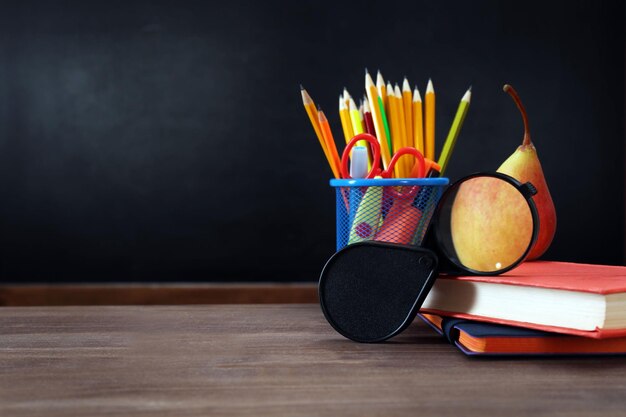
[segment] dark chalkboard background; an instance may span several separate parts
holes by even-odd
[[[334,196],[327,183],[331,174],[301,105],[300,82],[329,114],[338,142],[342,142],[336,108],[338,96],[344,86],[356,96],[362,95],[364,67],[381,70],[386,79],[400,82],[405,75],[423,91],[430,76],[437,92],[437,125],[439,150],[462,93],[473,84],[473,101],[449,169],[451,179],[473,171],[496,169],[522,140],[522,123],[514,104],[500,89],[506,81],[517,88],[529,111],[531,127],[558,212],[559,230],[545,259],[622,264],[624,251],[624,3],[587,1],[432,1],[339,3],[318,1],[271,2],[111,1],[65,2],[2,2],[0,26],[0,279],[6,281],[53,281],[314,280],[334,248]]]

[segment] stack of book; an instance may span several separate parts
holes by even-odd
[[[607,355],[626,354],[626,267],[543,261],[524,262],[513,270],[498,276],[467,276],[455,277],[442,275],[435,283],[420,311],[420,317],[468,355]]]

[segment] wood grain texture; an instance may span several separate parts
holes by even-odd
[[[556,415],[560,416],[623,415],[626,408],[626,358],[520,359],[480,360],[467,358],[419,321],[391,342],[380,344],[359,344],[343,339],[327,325],[317,305],[215,305],[211,306],[187,306],[29,307],[0,309],[0,415],[5,416],[253,416],[413,416]]]
[[[219,284],[161,284],[31,284],[24,285],[12,284],[0,285],[0,306],[46,306],[87,305],[156,305],[223,304],[304,303],[318,303],[316,283],[265,283],[253,284],[249,283]]]

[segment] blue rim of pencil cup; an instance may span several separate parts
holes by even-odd
[[[445,186],[449,184],[449,178],[443,177],[437,178],[398,178],[384,179],[380,178],[370,179],[331,179],[329,184],[333,187],[350,187],[354,186],[358,187],[373,186]]]

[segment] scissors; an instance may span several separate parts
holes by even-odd
[[[386,170],[380,170],[380,146],[377,139],[373,136],[366,133],[362,133],[353,137],[347,145],[342,155],[341,173],[344,179],[351,179],[348,167],[349,157],[353,148],[359,141],[364,140],[369,142],[374,154],[372,166],[368,174],[365,178],[370,179],[379,176],[383,178],[391,178],[395,166],[400,157],[408,154],[415,156],[416,162],[411,172],[410,177],[415,178],[425,177],[425,162],[422,153],[413,147],[405,147],[396,151],[391,160]]]
[[[356,145],[358,141],[364,140],[369,142],[374,154],[373,159],[372,166],[365,179],[371,179],[379,176],[383,178],[391,178],[396,164],[401,157],[405,155],[413,155],[415,159],[415,163],[409,177],[416,178],[425,177],[426,163],[421,152],[412,147],[405,147],[396,151],[391,160],[386,170],[380,169],[380,146],[377,139],[370,134],[362,133],[353,137],[347,145],[342,155],[341,166],[341,173],[344,179],[352,179],[349,171],[348,164],[352,148]],[[413,196],[419,190],[420,186],[412,186],[408,192],[399,192],[394,188],[390,187],[390,191],[395,198],[407,198]]]

